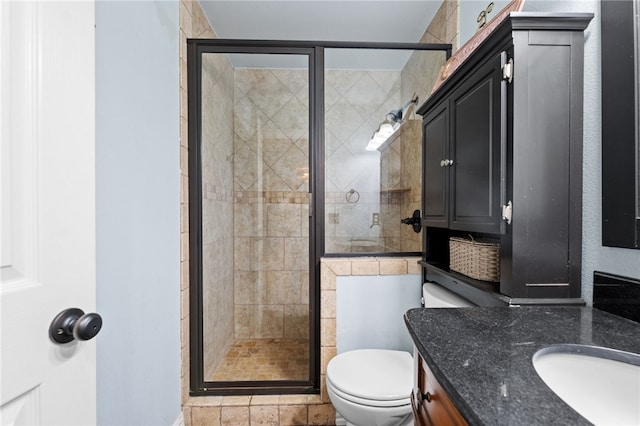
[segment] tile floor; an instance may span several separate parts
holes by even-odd
[[[212,377],[211,381],[243,381],[266,380],[307,380],[309,372],[308,339],[243,339],[234,341]]]

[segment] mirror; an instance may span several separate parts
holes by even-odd
[[[640,121],[640,80],[638,76],[640,55],[639,29],[640,25],[638,14],[640,10],[640,0],[631,1],[607,1],[601,3],[602,65],[602,245],[607,246],[640,249],[640,152],[639,143]]]

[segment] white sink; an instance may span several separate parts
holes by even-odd
[[[581,345],[557,345],[544,348],[535,353],[532,360],[535,370],[545,383],[565,402],[585,418],[596,425],[640,425],[640,355],[607,348]]]

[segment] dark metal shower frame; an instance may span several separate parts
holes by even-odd
[[[209,39],[187,39],[188,109],[189,225],[190,318],[190,396],[223,395],[283,394],[320,394],[320,260],[324,253],[324,64],[324,49],[366,49],[389,50],[444,51],[447,59],[451,56],[452,45],[446,44],[309,41]],[[310,201],[309,224],[309,380],[213,382],[204,380],[204,360],[202,286],[202,192],[200,151],[201,145],[201,73],[202,55],[206,53],[306,55],[309,61],[309,156],[310,176],[309,183]],[[350,253],[349,255],[404,256],[408,253]]]

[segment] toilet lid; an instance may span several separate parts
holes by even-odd
[[[413,357],[408,353],[403,351],[368,349],[344,352],[331,359],[327,367],[327,377],[336,388],[347,394],[366,399],[390,401],[409,398],[413,387]]]

